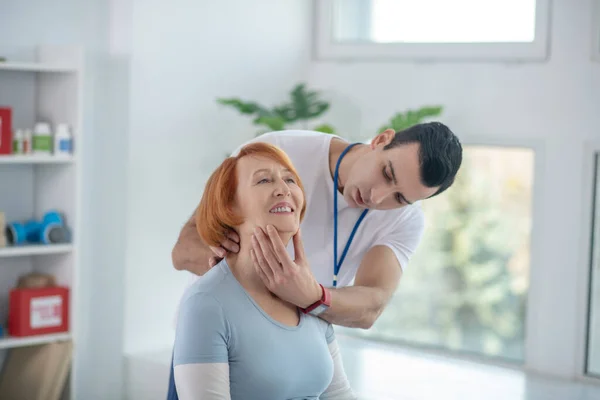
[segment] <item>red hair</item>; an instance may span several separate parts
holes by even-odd
[[[236,167],[239,160],[246,156],[261,156],[277,162],[290,170],[302,192],[304,198],[305,194],[303,185],[292,163],[287,154],[277,147],[267,143],[258,142],[244,146],[237,156],[225,159],[222,163],[212,174],[207,182],[195,217],[197,230],[201,238],[207,245],[217,247],[225,240],[227,231],[233,230],[233,227],[242,224],[244,220],[242,216],[237,215],[232,211],[238,182],[236,174]],[[304,202],[301,210],[300,221],[304,218],[306,207],[306,202]]]

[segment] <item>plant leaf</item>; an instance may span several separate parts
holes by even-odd
[[[330,134],[334,134],[335,132],[335,131],[334,127],[328,124],[322,124],[317,126],[313,129],[316,131]]]
[[[246,102],[237,98],[227,98],[223,99],[217,99],[217,102],[223,105],[230,106],[236,109],[243,114],[250,114],[270,115],[271,113],[269,110],[255,102]]]
[[[265,125],[269,127],[272,131],[276,131],[283,130],[285,126],[286,121],[279,117],[273,116],[263,116],[255,119],[254,122],[257,125]]]
[[[426,106],[415,110],[408,110],[404,112],[399,112],[394,115],[390,121],[390,123],[381,128],[379,132],[382,132],[386,129],[392,128],[396,131],[402,131],[422,122],[426,118],[440,115],[442,111],[442,106]]]

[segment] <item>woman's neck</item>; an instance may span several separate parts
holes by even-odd
[[[240,236],[240,249],[238,253],[231,253],[226,256],[227,262],[232,272],[236,278],[248,292],[259,294],[271,294],[257,272],[251,255],[252,245],[252,234],[242,234]],[[286,237],[281,237],[283,243],[287,244],[290,239]]]

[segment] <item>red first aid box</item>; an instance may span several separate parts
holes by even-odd
[[[45,288],[33,288],[11,289],[9,297],[9,309],[8,322],[7,326],[9,335],[18,337],[52,333],[65,332],[69,330],[69,289],[65,287],[49,287]]]
[[[7,155],[12,153],[12,130],[11,109],[6,107],[0,107],[0,155]]]

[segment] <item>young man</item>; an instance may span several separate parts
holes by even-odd
[[[295,260],[289,257],[275,231],[258,229],[253,240],[256,267],[270,290],[279,297],[334,324],[367,329],[376,321],[398,285],[402,272],[420,242],[424,227],[424,217],[418,202],[441,193],[451,186],[462,162],[462,148],[460,142],[447,126],[437,121],[417,125],[400,132],[386,130],[375,137],[370,144],[358,144],[354,146],[337,136],[307,131],[284,131],[265,134],[253,140],[274,144],[287,153],[298,172],[306,191],[307,210],[299,234],[293,239]],[[229,251],[237,252],[239,239],[233,231],[220,248],[210,248],[201,241],[196,229],[196,221],[193,215],[183,228],[172,253],[173,266],[179,270],[186,270],[201,276]]]

